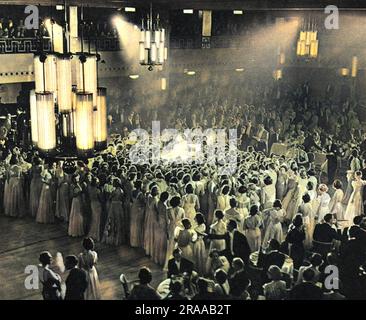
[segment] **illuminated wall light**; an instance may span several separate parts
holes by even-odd
[[[129,75],[129,79],[130,78],[134,80],[139,78],[139,75],[133,74],[135,75]]]
[[[193,74],[194,76],[196,72],[194,71],[187,71],[186,74],[192,76]]]
[[[351,75],[353,78],[357,77],[358,67],[358,60],[357,56],[353,56],[352,61]]]
[[[193,14],[193,9],[183,9],[183,13],[186,14]]]
[[[340,75],[344,77],[347,77],[349,75],[349,71],[351,71],[347,68],[341,68],[340,71]]]
[[[235,71],[239,72],[243,72],[244,70],[244,68],[236,68]]]
[[[64,6],[62,5],[56,5],[56,10],[60,11],[63,10],[64,10]]]
[[[125,12],[136,12],[136,8],[134,7],[125,7]]]
[[[30,93],[30,108],[31,128],[31,137],[33,145],[37,146],[38,144],[38,138],[37,111],[37,103],[35,90],[31,90]]]
[[[167,80],[164,76],[162,79],[161,77],[161,90],[165,91],[167,87]]]
[[[97,108],[94,112],[94,123],[95,127],[94,131],[95,139],[95,144],[96,150],[101,150],[107,147],[107,111],[106,92],[106,88],[98,87],[97,104]]]
[[[233,14],[236,15],[242,15],[243,14],[243,10],[233,10]]]

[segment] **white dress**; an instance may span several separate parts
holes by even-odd
[[[261,203],[264,209],[266,209],[272,207],[274,202],[276,199],[276,189],[274,184],[270,184],[272,185],[267,185],[262,188],[261,193]]]
[[[329,204],[330,213],[335,214],[337,218],[337,220],[343,220],[344,218],[344,210],[343,206],[342,201],[344,197],[344,193],[342,189],[337,189],[333,195]]]
[[[200,275],[204,275],[206,272],[206,268],[207,254],[204,241],[203,236],[206,232],[206,225],[204,224],[200,224],[202,225],[197,225],[194,229],[197,235],[197,239],[193,245],[194,262],[195,264],[196,269]]]
[[[266,247],[268,246],[270,240],[275,239],[280,243],[283,241],[283,233],[281,221],[282,223],[285,217],[285,213],[284,209],[280,209],[272,208],[273,209],[269,209],[269,222],[264,234],[263,242],[263,246]]]
[[[364,213],[363,206],[363,201],[362,192],[363,188],[366,183],[366,181],[361,180],[357,180],[352,182],[353,191],[350,197],[345,213],[344,218],[349,226],[353,224],[353,218],[358,215],[362,215]]]
[[[217,196],[217,210],[220,210],[224,212],[229,209],[230,209],[230,197],[229,195],[225,195],[221,194]]]
[[[307,202],[309,203],[302,203],[300,207],[299,208],[299,212],[302,213],[303,221],[305,229],[305,232],[306,236],[304,244],[307,249],[310,249],[312,245],[312,241],[313,233],[315,226],[315,220],[313,206],[311,202]]]
[[[219,220],[210,226],[210,232],[211,234],[222,235],[226,234],[227,231],[226,224],[223,220]],[[222,251],[225,249],[226,245],[225,240],[223,239],[213,239],[215,240],[211,240],[210,247],[210,251],[213,249],[217,249],[218,251]]]
[[[80,254],[79,257],[79,267],[83,269],[87,272],[88,277],[88,285],[85,294],[85,300],[97,300],[101,299],[100,289],[100,285],[97,271],[95,267],[98,259],[96,251],[87,251]]]
[[[318,223],[321,222],[326,214],[330,213],[329,205],[331,198],[329,194],[325,192],[321,195],[318,196],[317,200],[319,204],[318,210],[317,211]]]
[[[187,194],[182,197],[182,206],[184,210],[185,214],[185,218],[187,218],[191,220],[191,222],[193,222],[196,214],[196,208],[198,211],[200,207],[199,205],[199,201],[197,195],[193,194]]]

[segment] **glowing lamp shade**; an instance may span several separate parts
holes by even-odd
[[[284,63],[285,65],[285,54],[284,53],[280,53],[279,56],[279,64],[283,65]]]
[[[164,60],[167,60],[168,56],[168,50],[166,46],[164,49]]]
[[[30,107],[31,127],[31,137],[33,145],[36,146],[38,145],[38,134],[37,115],[37,102],[36,97],[35,90],[31,90],[30,93]]]
[[[154,41],[157,47],[159,47],[161,39],[161,32],[160,30],[156,30],[155,32],[154,30]]]
[[[341,68],[340,71],[340,75],[344,77],[347,77],[349,74],[349,69],[347,68]]]
[[[165,48],[162,42],[161,43],[158,49],[158,62],[159,64],[163,64],[165,59],[164,58],[165,52]]]
[[[151,31],[147,30],[146,32],[145,30],[145,48],[150,49],[151,41]]]
[[[71,61],[71,57],[59,57],[57,60],[57,74],[58,96],[58,104],[59,112],[63,113],[67,113],[72,111],[72,82]]]
[[[139,42],[139,59],[140,63],[144,63],[145,61],[145,49],[144,42]]]
[[[301,41],[305,41],[306,39],[306,32],[305,31],[301,31],[300,33],[299,40]]]
[[[95,129],[94,133],[95,137],[95,148],[98,150],[106,148],[107,144],[107,109],[106,92],[106,88],[98,88],[97,101],[97,108],[94,112],[94,123]]]
[[[39,54],[34,56],[34,64],[35,86],[35,92],[41,92],[46,91],[54,93],[56,99],[57,87],[57,57],[52,54],[48,54],[46,59],[44,63],[41,63]]]
[[[157,60],[158,50],[157,46],[155,42],[154,41],[151,45],[151,54],[150,59],[151,57],[151,62],[156,62]]]
[[[161,90],[165,91],[167,87],[167,80],[164,76],[162,79],[161,77]]]
[[[273,72],[273,76],[275,80],[279,80],[282,79],[283,74],[282,73],[282,69],[277,69]]]
[[[56,146],[56,120],[54,112],[54,100],[53,93],[49,92],[42,92],[40,93],[36,93],[37,115],[38,141],[37,148],[42,152],[46,153],[50,153],[55,150]]]
[[[77,150],[80,155],[87,155],[93,152],[94,146],[94,127],[93,114],[94,110],[93,105],[93,94],[91,93],[78,92],[76,95],[76,106],[75,115],[76,129],[75,133]]]
[[[310,57],[315,58],[317,57],[318,53],[318,40],[312,40],[310,46]]]
[[[97,60],[95,55],[88,55],[84,64],[78,59],[77,70],[77,90],[80,92],[87,92],[93,94],[93,106],[96,106],[97,102]],[[84,80],[83,77],[83,71],[84,73]]]
[[[352,61],[351,76],[352,77],[354,78],[357,77],[358,67],[358,60],[357,56],[353,56]]]

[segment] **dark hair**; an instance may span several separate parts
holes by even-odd
[[[238,192],[242,194],[246,193],[247,191],[247,187],[243,185],[242,185],[238,188]]]
[[[333,214],[329,213],[324,216],[324,221],[326,222],[330,222],[333,218]]]
[[[139,270],[138,277],[139,279],[141,284],[149,284],[152,280],[152,274],[149,268],[145,267],[143,267]]]
[[[314,253],[310,258],[309,260],[312,265],[315,266],[319,266],[323,263],[323,259],[321,255],[317,253]]]
[[[304,202],[305,203],[309,203],[311,200],[310,195],[307,193],[305,193],[302,198],[302,199]]]
[[[204,224],[205,222],[204,216],[200,213],[197,213],[195,217],[196,220],[199,225]]]
[[[237,227],[237,222],[234,220],[230,219],[228,223],[228,227],[229,226],[234,229],[238,228]]]
[[[170,205],[174,208],[178,207],[179,206],[181,202],[181,198],[178,196],[174,196],[170,201]]]
[[[227,273],[223,270],[222,269],[218,269],[215,273],[215,278],[219,284],[221,284],[225,283],[225,282],[228,278],[228,277]]]
[[[271,177],[270,176],[266,176],[263,181],[265,185],[271,185],[273,182]]]
[[[222,211],[220,210],[216,210],[215,213],[215,217],[219,220],[223,219],[224,215]]]
[[[93,239],[89,237],[90,238],[85,238],[82,243],[82,244],[84,248],[84,249],[89,250],[93,250],[94,248],[94,243]]]
[[[179,294],[181,292],[182,288],[182,283],[179,281],[175,281],[171,282],[170,286],[170,290],[172,293]]]
[[[74,255],[70,255],[65,257],[65,265],[67,265],[73,268],[74,267],[78,264],[78,258]]]
[[[175,249],[174,249],[172,253],[173,255],[173,256],[177,254],[181,254],[182,252],[182,251],[179,247]]]
[[[282,204],[281,200],[277,199],[276,199],[273,204],[273,207],[282,209]]]
[[[39,257],[39,261],[40,261],[42,265],[46,265],[49,264],[52,258],[51,254],[47,251],[45,251],[41,253]]]
[[[186,185],[185,190],[187,194],[192,194],[194,190],[193,189],[192,183],[191,185],[190,183]]]
[[[274,239],[271,239],[269,243],[269,248],[271,248],[273,250],[279,250],[280,248],[280,242],[279,244],[278,240]]]
[[[227,195],[230,191],[230,187],[227,185],[225,185],[222,189],[222,194]]]
[[[185,219],[181,219],[183,220],[181,221],[185,229],[187,229],[191,227],[192,225],[190,220],[186,218],[183,218]]]
[[[314,186],[313,182],[309,181],[308,181],[307,185],[307,189],[309,190],[313,190]]]
[[[293,225],[297,228],[302,226],[303,225],[303,221],[302,216],[301,214],[297,214],[294,218],[293,221]]]
[[[169,198],[169,193],[165,191],[161,193],[160,196],[160,201],[164,202],[165,201]]]
[[[333,185],[335,189],[341,189],[342,187],[342,183],[339,179],[335,179],[337,180],[334,180]]]
[[[237,206],[237,202],[235,198],[230,198],[230,202],[229,200],[231,208],[235,208]]]
[[[362,223],[363,217],[361,216],[355,216],[353,219],[353,224],[356,225],[360,225]]]
[[[258,214],[259,210],[258,206],[256,205],[252,205],[250,208],[250,215],[253,216],[257,214]]]

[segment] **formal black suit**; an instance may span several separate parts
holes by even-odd
[[[236,272],[229,278],[230,292],[230,294],[237,297],[241,295],[246,288],[248,287],[249,283],[249,279],[247,274],[245,270],[241,270]]]
[[[326,157],[328,161],[327,165],[328,169],[327,175],[328,177],[328,181],[329,183],[333,183],[335,176],[335,175],[337,168],[338,163],[337,162],[338,150],[337,146],[333,143],[332,143],[326,147],[327,155]]]
[[[285,254],[276,250],[273,250],[266,254],[265,254],[260,251],[259,254],[258,258],[257,267],[262,268],[266,274],[270,266],[275,265],[279,267],[280,268],[282,268],[286,258]]]
[[[181,275],[186,272],[187,273],[191,274],[193,270],[194,266],[194,265],[191,261],[187,260],[189,259],[181,258],[180,264],[180,268],[178,270],[178,267],[174,258],[173,258],[168,261],[168,270],[167,275],[169,279],[172,275]]]
[[[334,240],[340,240],[342,239],[341,234],[340,234],[327,223],[316,224],[314,231],[313,238],[315,241],[329,243],[333,241]]]
[[[319,287],[314,284],[310,282],[304,282],[302,283],[294,286],[291,290],[289,294],[289,299],[292,300],[321,300],[323,296],[322,291]]]
[[[68,276],[65,282],[66,283],[66,287],[65,300],[84,300],[84,293],[87,288],[88,285],[87,274],[84,270],[76,268],[75,268],[70,271]]]
[[[231,243],[230,231],[223,235],[219,235],[211,234],[208,235],[209,239],[224,239],[226,244],[225,249],[219,254],[226,256],[226,257],[230,263],[234,257],[238,257],[242,259],[246,265],[249,263],[249,257],[251,252],[246,236],[242,233],[237,230],[232,231],[233,237],[233,243]]]

